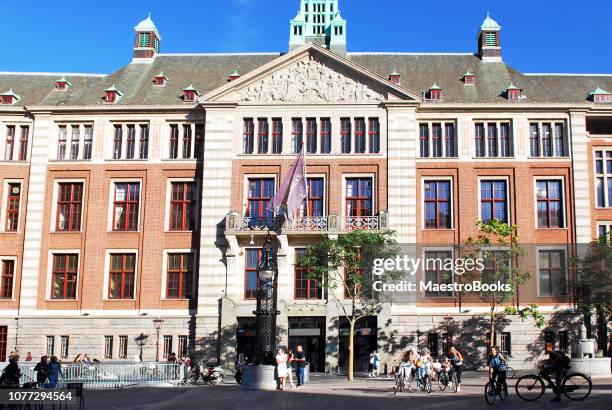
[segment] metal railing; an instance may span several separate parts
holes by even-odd
[[[124,363],[114,362],[112,363],[62,363],[62,376],[60,376],[58,386],[62,386],[66,383],[82,383],[87,388],[114,388],[147,383],[158,383],[179,384],[185,380],[188,369],[183,365],[164,362],[148,362]],[[20,384],[36,381],[38,372],[34,372],[35,362],[18,362],[22,374]],[[8,363],[0,363],[0,371],[5,368]]]

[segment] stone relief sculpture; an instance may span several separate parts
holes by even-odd
[[[373,90],[364,84],[343,75],[316,61],[312,57],[307,61],[302,61],[254,84],[241,91],[240,96],[240,101],[263,102],[345,102],[378,101],[384,100],[383,95]]]

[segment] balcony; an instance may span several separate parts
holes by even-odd
[[[282,234],[332,234],[345,233],[354,230],[380,231],[388,228],[388,215],[386,211],[382,211],[377,215],[373,216],[353,217],[343,217],[336,215],[331,215],[319,217],[304,217],[295,219],[294,222],[284,221],[283,225],[280,230]],[[266,233],[269,230],[274,231],[278,231],[275,218],[247,217],[249,216],[241,217],[235,212],[230,212],[226,217],[226,234],[234,235]]]

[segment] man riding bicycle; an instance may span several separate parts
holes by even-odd
[[[504,394],[504,399],[508,399],[508,389],[506,381],[507,369],[507,358],[502,355],[497,349],[496,347],[492,347],[488,360],[488,364],[492,371],[491,379],[496,385],[500,385],[500,383],[503,388]]]
[[[561,401],[560,395],[561,393],[561,385],[562,375],[569,367],[569,359],[566,355],[559,351],[555,351],[553,343],[547,342],[545,346],[545,352],[549,354],[549,359],[543,364],[543,373],[550,379],[553,372],[555,376],[555,398],[551,400],[556,402]]]

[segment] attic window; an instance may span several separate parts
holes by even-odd
[[[20,100],[20,98],[18,95],[14,93],[12,89],[7,92],[0,94],[0,104],[5,105],[12,105],[16,103],[16,102]]]
[[[116,87],[114,83],[112,86],[106,89],[105,88],[105,92],[104,101],[107,103],[115,103],[122,95],[122,94]]]
[[[463,79],[464,85],[475,85],[476,80],[476,76],[472,73],[469,71],[464,74]]]
[[[609,92],[605,90],[598,86],[599,87],[597,87],[591,91],[590,96],[593,102],[596,103],[608,103],[612,102],[612,93]]]
[[[401,82],[401,75],[395,71],[389,75],[389,81],[394,84],[398,84],[398,86]]]
[[[63,91],[68,89],[72,84],[67,80],[63,77],[55,82],[55,89],[58,90]]]
[[[164,86],[167,81],[167,78],[162,71],[159,74],[155,76],[153,80],[153,84],[157,86]]]
[[[12,105],[13,103],[13,97],[9,95],[5,95],[1,96],[1,104],[6,105]]]
[[[183,101],[186,102],[195,102],[196,98],[196,97],[200,95],[198,91],[193,85],[194,84],[190,84],[190,85],[182,90],[183,92]]]
[[[232,81],[238,80],[236,79],[240,78],[240,75],[236,69],[233,73],[228,76],[228,80],[231,82]]]
[[[431,101],[438,101],[442,100],[442,88],[440,88],[435,82],[429,89],[427,93],[427,99]]]

